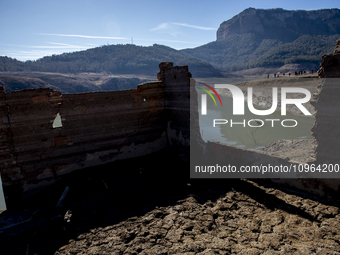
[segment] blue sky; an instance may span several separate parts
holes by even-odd
[[[340,0],[310,0],[306,1],[290,0],[237,1],[221,0],[200,1],[184,0],[163,1],[159,0],[80,0],[55,1],[43,0],[0,0],[0,56],[6,56],[20,60],[35,60],[44,56],[82,50],[108,44],[126,44],[131,43],[144,46],[149,46],[155,43],[169,46],[176,49],[193,48],[215,40],[218,27],[222,22],[231,18],[248,7],[265,9],[274,8],[282,8],[288,10],[312,10],[332,8],[340,8]]]

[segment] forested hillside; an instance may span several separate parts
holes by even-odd
[[[315,37],[304,35],[300,37],[292,42],[284,43],[274,39],[263,39],[258,35],[254,33],[248,33],[246,34],[234,34],[222,40],[216,41],[210,43],[194,49],[187,49],[182,51],[184,53],[206,61],[210,63],[216,68],[226,71],[234,71],[257,67],[281,66],[287,64],[295,63],[299,64],[304,63],[316,64],[319,65],[322,55],[333,52],[336,40],[340,38],[339,34],[325,37]]]
[[[158,45],[154,45],[149,47],[145,47],[129,44],[125,45],[107,45],[83,51],[71,53],[66,53],[59,55],[47,56],[36,61],[29,61],[23,62],[4,57],[0,57],[0,71],[31,71],[48,72],[71,73],[92,72],[96,73],[103,72],[114,74],[136,74],[155,75],[159,70],[158,66],[160,62],[172,62],[176,65],[188,65],[191,73],[196,77],[208,76],[221,77],[220,73],[208,63],[194,57],[188,56],[176,50],[166,46]]]

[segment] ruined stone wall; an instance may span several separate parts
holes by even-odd
[[[318,142],[318,146],[316,150],[316,156],[318,161],[324,163],[339,163],[340,155],[340,143],[339,139],[340,135],[340,102],[339,98],[340,92],[340,40],[338,40],[333,54],[324,55],[322,58],[321,67],[318,73],[321,78],[318,92],[315,96],[316,102],[315,106],[316,112],[315,116],[316,120],[315,124],[312,130],[314,136]]]
[[[173,113],[169,115],[166,111],[171,108],[176,109],[181,107],[182,101],[176,101],[174,93],[178,93],[188,96],[190,75],[187,67],[172,67],[172,63],[160,64],[161,72],[164,77],[171,73],[174,79],[163,78],[156,82],[151,82],[138,85],[138,89],[120,91],[100,92],[72,94],[62,94],[58,91],[46,88],[8,92],[0,91],[0,158],[1,174],[7,207],[13,204],[19,204],[21,199],[53,183],[61,176],[72,171],[92,166],[100,165],[117,160],[127,159],[145,155],[162,150],[168,146],[169,142],[176,141],[176,145],[186,145],[183,139],[184,129],[179,124],[181,115],[177,116]],[[53,128],[53,122],[58,113],[61,117],[62,126]],[[180,88],[185,85],[185,90]]]
[[[190,74],[187,66],[173,67],[171,63],[161,63],[157,81],[138,85],[137,89],[121,91],[72,94],[64,94],[48,88],[17,91],[6,93],[0,86],[0,169],[7,206],[11,203],[17,205],[22,197],[49,185],[65,174],[80,169],[122,159],[127,159],[145,155],[171,147],[183,160],[190,158],[190,141],[195,143],[194,147],[211,159],[226,164],[244,165],[265,164],[278,165],[292,163],[285,159],[271,156],[255,151],[213,142],[204,143],[199,134],[197,103],[194,79],[190,85]],[[319,74],[323,78],[319,93],[315,94],[316,104],[315,125],[312,131],[318,143],[317,152],[317,162],[339,163],[340,147],[338,142],[340,105],[337,96],[339,94],[338,83],[334,77],[339,77],[340,56],[339,52],[340,42],[338,40],[336,51],[332,54],[323,57]],[[338,179],[308,179],[304,178],[288,179],[281,178],[272,181],[296,187],[322,197],[338,199],[340,192]],[[52,128],[53,121],[59,112],[63,127]],[[194,123],[194,129],[190,138],[190,120]]]
[[[167,136],[169,143],[174,150],[184,159],[185,158],[189,163],[190,151],[190,81],[191,75],[188,71],[188,68],[172,67],[172,63],[163,63],[161,70],[158,74],[158,79],[169,85],[165,87],[165,115],[167,130]]]

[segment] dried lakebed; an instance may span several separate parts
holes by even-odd
[[[119,175],[106,176],[98,171],[93,175],[84,173],[74,180],[66,181],[59,187],[70,186],[62,208],[55,208],[55,203],[64,189],[59,189],[55,196],[48,196],[50,205],[37,211],[33,209],[27,217],[33,219],[29,222],[0,232],[0,254],[269,254],[340,254],[340,224],[339,205],[312,197],[292,189],[288,189],[264,180],[230,180],[226,179],[208,180],[190,180],[183,169],[178,168],[176,174],[166,175],[176,165],[169,163],[165,170],[155,166],[150,170],[148,166],[129,167],[129,172]],[[5,211],[2,217],[7,216]]]
[[[211,140],[252,149],[261,149],[269,144],[282,139],[293,139],[312,138],[311,129],[314,124],[314,117],[310,115],[305,116],[295,105],[288,101],[286,115],[281,115],[281,90],[284,88],[289,91],[297,88],[302,89],[303,93],[287,93],[287,98],[292,99],[304,98],[308,90],[312,96],[317,90],[321,80],[316,78],[284,78],[268,79],[235,82],[233,79],[211,79],[199,80],[197,81],[215,86],[213,84],[235,84],[234,90],[242,91],[245,101],[244,105],[234,105],[235,101],[232,97],[231,90],[224,88],[220,89],[216,88],[217,92],[221,97],[221,103],[216,106],[209,96],[206,100],[206,107],[208,111],[206,115],[199,113],[200,129],[202,137],[205,141]],[[270,113],[267,111],[266,115],[258,115],[250,111],[247,103],[248,99],[248,87],[253,89],[251,106],[261,111],[273,108],[278,110]],[[203,96],[206,92],[199,88],[206,88],[201,84],[197,83],[198,103],[199,106],[203,105]],[[312,114],[314,113],[314,107],[311,102],[303,103],[302,109]],[[273,101],[273,88],[277,88],[277,107],[272,107]],[[243,114],[235,113],[235,108],[241,112],[243,108]],[[242,103],[243,99],[235,102]],[[200,106],[198,111],[202,111]]]
[[[53,200],[57,201],[65,186],[69,186],[70,190],[64,204],[57,217],[53,206],[43,209],[37,213],[33,211],[26,217],[37,223],[40,219],[48,220],[44,226],[31,227],[24,225],[0,232],[0,253],[7,254],[269,254],[340,254],[340,214],[339,205],[329,202],[262,180],[189,180],[185,166],[181,167],[167,158],[159,159],[165,164],[154,164],[146,166],[130,167],[123,166],[115,168],[128,170],[121,176],[112,175],[110,179],[96,171],[95,177],[82,174],[80,179],[66,181]],[[313,152],[314,141],[300,140],[296,141],[279,141],[266,147],[264,151],[269,154],[276,154],[292,159],[297,156],[302,160],[308,158]],[[299,155],[293,149],[299,149]],[[307,146],[310,150],[303,150]]]
[[[93,229],[70,240],[68,244],[60,248],[55,254],[269,254],[340,254],[340,221],[339,208],[302,196],[250,181],[243,180],[234,183],[235,187],[228,185],[230,190],[225,192],[224,185],[220,184],[211,189],[206,185],[196,187],[205,190],[178,201],[176,205],[170,206],[160,206],[139,217],[132,217],[117,224]],[[194,184],[191,189],[195,189]]]

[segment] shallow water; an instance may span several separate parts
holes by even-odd
[[[201,95],[206,93],[200,89],[197,89],[198,96],[199,116],[199,121],[202,138],[206,141],[216,141],[247,148],[259,149],[271,143],[281,139],[289,139],[312,138],[311,129],[314,123],[314,118],[310,116],[298,116],[287,113],[287,116],[281,116],[281,112],[277,111],[270,115],[264,116],[255,115],[248,110],[248,106],[245,104],[245,115],[233,116],[232,112],[233,106],[231,97],[221,96],[222,106],[219,103],[215,105],[212,99],[207,95],[207,115],[201,115]],[[227,120],[228,124],[222,124],[213,126],[214,119],[220,119]],[[292,119],[296,121],[284,121],[282,125],[281,122],[287,119]],[[288,126],[293,126],[297,123],[296,127],[284,127],[283,125]],[[255,118],[258,121],[247,122]],[[270,121],[267,119],[275,119],[275,121]],[[250,127],[252,126],[262,126],[260,127]]]

